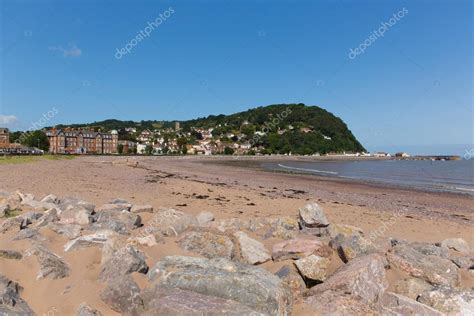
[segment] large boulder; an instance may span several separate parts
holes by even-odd
[[[114,278],[111,278],[108,283],[106,288],[101,292],[100,297],[105,304],[113,310],[124,315],[137,316],[142,315],[145,307],[140,291],[139,287],[130,275],[118,275]]]
[[[45,247],[41,245],[37,244],[28,252],[36,256],[38,261],[40,265],[40,270],[38,274],[37,278],[42,278],[61,279],[69,276],[70,272],[69,265],[59,256],[55,254]]]
[[[142,294],[145,306],[145,311],[141,314],[150,316],[159,315],[191,316],[212,315],[244,315],[253,316],[261,314],[254,310],[233,300],[220,298],[182,289],[157,286],[145,291]]]
[[[307,205],[304,207],[299,209],[300,224],[302,228],[327,227],[329,225],[329,221],[327,220],[323,210],[317,203],[312,203]]]
[[[144,253],[138,250],[134,247],[130,245],[126,245],[126,246],[118,250],[102,265],[99,277],[100,281],[109,281],[121,275],[129,274],[133,272],[146,273],[148,270],[148,266],[146,262],[146,258]]]
[[[95,208],[95,205],[86,201],[80,199],[75,197],[64,197],[66,198],[61,198],[57,203],[58,207],[63,211],[69,208],[70,209],[85,209],[91,212],[93,212]]]
[[[75,316],[102,316],[103,314],[101,312],[94,308],[90,306],[85,303],[81,303],[78,308],[76,312]]]
[[[44,215],[32,226],[35,227],[42,227],[47,225],[50,223],[56,222],[60,220],[59,213],[59,211],[55,208],[53,208],[49,210],[44,212]]]
[[[79,237],[70,241],[64,245],[64,251],[66,252],[74,250],[82,249],[88,247],[94,246],[98,246],[102,247],[105,242],[112,236],[118,235],[114,231],[110,230],[102,230],[92,234]]]
[[[85,208],[72,206],[69,206],[63,210],[60,215],[60,219],[59,224],[68,224],[87,225],[93,222],[93,211]]]
[[[441,242],[441,247],[448,249],[451,249],[466,255],[470,254],[471,252],[469,245],[466,241],[460,238],[449,238],[451,239],[446,239]]]
[[[270,228],[265,232],[264,238],[271,238],[271,237],[284,239],[287,240],[296,238],[299,231],[299,223],[297,219],[290,217],[279,217],[270,223]]]
[[[114,231],[120,234],[127,235],[131,232],[128,232],[141,226],[142,226],[141,219],[139,215],[131,213],[127,211],[119,211],[109,210],[97,212],[94,216],[95,223],[90,227],[97,230],[104,229],[109,229]]]
[[[301,276],[293,265],[284,265],[274,274],[277,276],[286,284],[287,284],[291,291],[295,300],[299,300],[302,296],[306,289],[306,285],[304,281]]]
[[[48,210],[56,207],[57,205],[53,203],[39,201],[33,200],[26,200],[21,202],[21,206],[24,211],[28,210],[33,211],[37,211],[39,212]]]
[[[203,229],[199,230],[191,230],[183,234],[177,242],[180,246],[182,248],[188,251],[193,251],[207,258],[225,258],[230,259],[238,257],[236,250],[234,246],[234,241],[232,236],[223,232],[216,230],[208,229],[206,230]]]
[[[419,302],[428,305],[441,312],[450,315],[474,315],[474,290],[470,289],[458,289],[445,285],[439,285],[434,288],[426,291],[421,294],[418,299]]]
[[[210,212],[206,211],[199,213],[196,217],[198,224],[201,227],[205,227],[207,226],[215,220],[214,214]]]
[[[394,292],[414,300],[417,300],[418,298],[423,292],[431,290],[434,287],[421,279],[409,277],[398,281],[394,284]]]
[[[133,213],[153,213],[153,206],[149,205],[133,205],[130,210]]]
[[[306,298],[304,302],[311,310],[312,312],[305,315],[331,316],[374,315],[378,315],[376,307],[374,303],[368,303],[362,300],[361,298],[352,296],[339,291],[326,291],[317,295]]]
[[[332,255],[332,250],[326,245],[322,241],[314,239],[293,239],[291,240],[285,241],[274,245],[272,251],[272,257],[274,261],[280,261],[290,259],[298,259],[306,257],[312,254],[316,254],[323,257],[328,257]]]
[[[246,233],[240,231],[233,234],[240,248],[240,252],[243,262],[250,264],[259,264],[271,260],[271,257],[268,251],[262,243],[254,239],[249,237]]]
[[[300,273],[304,278],[309,285],[314,281],[322,282],[326,280],[328,269],[331,262],[330,259],[313,255],[300,259],[296,260],[294,263]]]
[[[185,231],[188,227],[193,226],[198,226],[198,222],[195,216],[190,215],[183,212],[172,209],[159,209],[154,215],[151,220],[148,221],[145,229],[148,234],[159,233],[163,234],[165,236],[176,236]]]
[[[351,260],[359,256],[363,256],[377,251],[376,246],[371,243],[363,237],[359,235],[353,235],[343,239],[337,247],[338,254],[342,261],[346,263]]]
[[[387,254],[387,258],[391,267],[396,268],[410,275],[424,280],[434,285],[439,284],[443,284],[455,286],[458,284],[458,267],[450,261],[436,256],[427,256],[404,244],[398,244],[391,249]]]
[[[355,297],[369,304],[375,303],[389,285],[385,273],[385,260],[383,256],[378,254],[371,254],[369,255],[355,258],[345,265],[336,270],[324,283],[317,285],[309,290],[308,296],[318,295],[326,291],[338,291]]]
[[[148,276],[151,281],[157,280],[161,286],[177,288],[202,294],[235,301],[261,313],[273,315],[290,315],[292,308],[292,297],[290,289],[276,276],[264,269],[254,266],[239,263],[220,258],[216,259],[208,259],[178,256],[168,256],[159,261],[149,272]]]
[[[443,316],[444,314],[426,305],[420,303],[414,300],[404,296],[397,294],[389,292],[385,292],[382,296],[378,303],[380,314],[385,315],[401,316],[404,315],[431,316]]]
[[[0,315],[17,316],[34,316],[35,314],[26,302],[20,297],[20,293],[23,289],[19,284],[0,274]]]

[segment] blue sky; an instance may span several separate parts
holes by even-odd
[[[104,1],[22,1],[2,0],[1,4],[0,99],[0,124],[16,130],[29,128],[55,107],[57,113],[48,119],[47,125],[88,122],[110,118],[133,120],[152,119],[181,120],[221,113],[228,114],[258,106],[279,103],[302,102],[309,105],[319,105],[342,118],[360,141],[369,149],[456,145],[460,148],[473,146],[473,46],[472,1],[337,1]],[[349,53],[370,37],[372,33],[402,10],[407,12],[385,31],[384,36],[376,38],[362,53],[351,59]],[[115,56],[116,52],[136,37],[138,32],[171,9],[160,24],[119,60]]]

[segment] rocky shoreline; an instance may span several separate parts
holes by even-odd
[[[100,291],[100,302],[85,299],[74,307],[75,315],[107,315],[113,313],[128,315],[287,315],[294,314],[343,315],[362,314],[385,315],[474,315],[474,251],[467,242],[459,238],[442,239],[437,243],[423,243],[380,236],[373,238],[358,227],[330,222],[319,204],[311,203],[295,211],[293,216],[214,219],[213,213],[204,211],[196,215],[170,208],[154,208],[150,205],[137,205],[122,199],[115,199],[100,206],[77,198],[50,195],[37,199],[32,195],[19,192],[0,192],[0,231],[2,238],[0,249],[1,274],[0,279],[0,313],[8,315],[34,315],[39,313],[24,297],[30,283],[25,284],[8,269],[8,262],[14,262],[16,266],[27,265],[34,258],[36,279],[32,283],[68,281],[76,272],[77,263],[67,259],[70,254],[80,255],[92,249],[99,252],[100,258],[92,275],[92,281]],[[182,253],[157,256],[155,251],[171,245],[179,248]],[[57,297],[55,309],[61,311],[61,297]],[[62,242],[60,248],[52,247],[52,239]],[[90,270],[90,264],[84,264],[83,270]],[[63,294],[74,286],[67,284]]]

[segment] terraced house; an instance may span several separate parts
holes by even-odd
[[[112,154],[117,153],[118,137],[118,132],[114,130],[109,133],[89,131],[90,130],[71,130],[53,129],[46,132],[50,145],[49,152],[56,154]]]

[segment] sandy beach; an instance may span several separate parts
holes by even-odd
[[[134,204],[150,204],[156,209],[163,207],[172,208],[195,215],[203,211],[211,211],[217,219],[236,218],[242,219],[287,216],[298,218],[298,209],[311,202],[316,202],[323,208],[330,222],[352,225],[362,228],[366,234],[378,229],[394,215],[403,210],[403,216],[398,218],[394,224],[386,225],[381,239],[391,237],[422,242],[439,242],[447,238],[462,238],[474,247],[474,207],[473,198],[465,195],[427,192],[385,187],[361,183],[335,180],[312,176],[263,171],[254,160],[250,163],[237,159],[215,159],[167,157],[104,157],[78,157],[72,160],[40,161],[21,164],[0,164],[2,178],[0,189],[9,192],[19,191],[33,194],[39,198],[51,194],[61,197],[72,196],[94,203],[99,206],[117,198],[125,199]],[[0,260],[2,273],[25,287],[22,296],[37,314],[71,315],[80,303],[86,301],[106,315],[117,314],[100,300],[99,295],[104,286],[97,281],[101,258],[101,250],[95,247],[73,252],[64,252],[62,248],[68,240],[64,236],[56,234],[44,227],[40,231],[46,239],[45,244],[71,265],[72,276],[59,280],[36,279],[38,265],[32,256],[26,256],[19,265],[15,260]],[[150,267],[164,255],[189,254],[175,244],[176,238],[166,237],[164,243],[143,249]],[[16,232],[10,231],[0,235],[1,248],[23,252],[29,248],[29,240],[10,241]],[[285,262],[267,262],[263,266],[273,273]],[[468,288],[474,285],[472,275],[462,275],[462,284]],[[134,272],[133,276],[139,285],[144,286],[146,282],[143,275]],[[279,240],[273,238],[261,241],[269,248]],[[296,304],[294,314],[303,314],[304,306]],[[332,264],[333,271],[343,263],[337,257]],[[152,214],[141,214],[144,223]],[[399,278],[392,270],[388,278]]]

